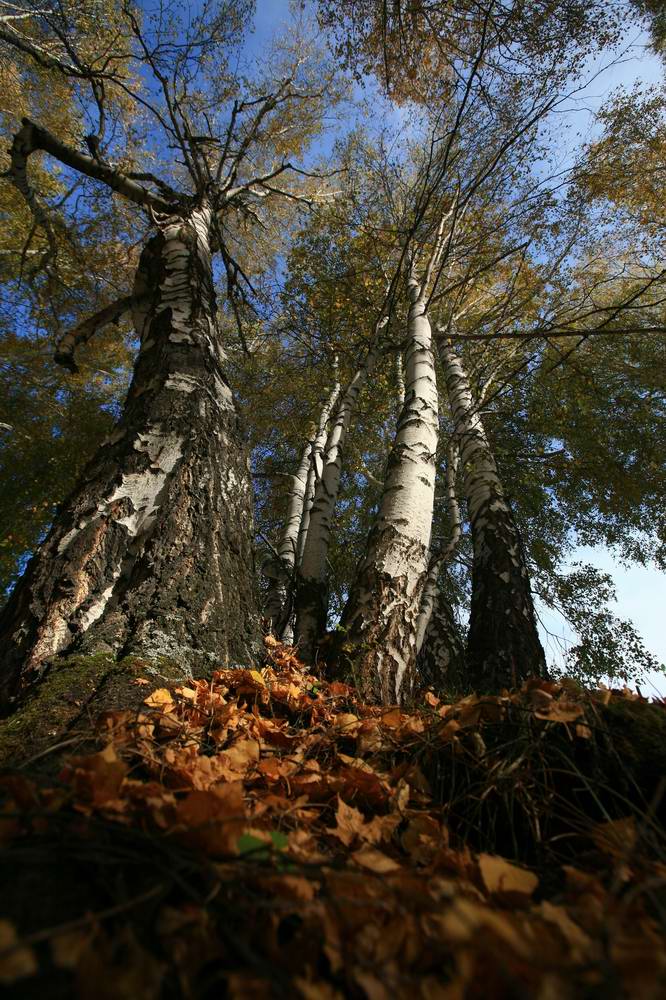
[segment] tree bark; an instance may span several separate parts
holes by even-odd
[[[340,386],[337,381],[322,406],[317,425],[313,427],[302,453],[298,467],[292,481],[284,529],[277,550],[277,566],[272,569],[273,574],[266,604],[265,615],[270,621],[273,634],[288,643],[293,640],[293,628],[292,623],[294,572],[302,557],[303,548],[308,529],[316,482],[321,476],[323,469],[323,453],[327,437],[328,422],[340,392]]]
[[[441,576],[436,591],[431,598],[431,606],[424,634],[417,655],[417,673],[419,685],[424,687],[431,686],[437,691],[459,691],[465,683],[465,644],[459,627],[455,619],[444,581]]]
[[[420,609],[416,632],[416,651],[418,657],[429,629],[430,619],[441,591],[440,578],[445,568],[451,561],[454,555],[462,534],[462,521],[460,508],[456,493],[456,481],[460,456],[458,445],[455,440],[450,443],[448,450],[445,479],[447,510],[449,525],[449,537],[445,547],[431,551],[428,571],[422,592]]]
[[[217,665],[254,663],[258,651],[259,631],[254,584],[252,495],[247,459],[232,395],[224,374],[224,356],[217,324],[210,254],[211,211],[204,205],[185,217],[172,217],[163,222],[142,253],[134,289],[139,304],[133,318],[141,345],[123,414],[116,428],[88,465],[80,482],[61,509],[46,540],[36,552],[0,616],[1,691],[4,701],[16,697],[39,673],[43,664],[63,654],[107,652],[118,658],[131,654],[171,661],[170,671],[205,673]]]
[[[502,487],[495,460],[461,360],[449,342],[443,339],[437,343],[445,370],[446,383],[455,429],[459,443],[464,489],[472,533],[474,556],[472,579],[472,595],[467,654],[467,666],[470,685],[480,690],[495,691],[507,686],[516,686],[529,676],[546,674],[545,657],[538,633],[523,543]]]
[[[314,497],[308,513],[308,520],[298,574],[295,598],[296,614],[295,639],[302,657],[308,662],[313,659],[317,641],[325,631],[328,607],[327,576],[327,561],[334,514],[339,488],[345,443],[359,394],[378,357],[378,350],[374,345],[340,398],[328,437],[320,476],[316,482]]]
[[[438,432],[438,398],[432,350],[431,326],[426,313],[425,289],[412,274],[408,282],[410,301],[405,368],[406,394],[387,468],[387,473],[377,517],[369,536],[365,555],[357,573],[343,617],[348,643],[353,651],[357,680],[366,697],[388,703],[400,698],[413,678],[416,654],[416,630],[422,590],[427,570],[433,510]]]

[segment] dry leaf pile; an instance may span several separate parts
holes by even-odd
[[[17,997],[204,997],[257,998],[272,997],[452,1000],[467,998],[663,997],[666,993],[665,874],[655,800],[643,813],[622,797],[626,814],[575,825],[575,807],[564,823],[555,807],[564,787],[555,778],[539,799],[526,771],[551,737],[571,750],[589,747],[612,694],[589,695],[561,684],[534,681],[517,692],[444,704],[431,692],[414,710],[383,709],[361,703],[352,687],[311,676],[288,649],[268,640],[271,665],[262,670],[220,670],[210,682],[149,690],[141,713],[110,712],[99,721],[100,751],[70,758],[51,788],[15,774],[5,777],[0,832],[5,872],[27,871],[9,918],[0,920],[0,982]],[[38,898],[20,914],[23,898],[60,891],[57,918],[41,912]],[[522,802],[520,815],[501,810],[500,787]],[[523,823],[523,840],[503,857],[483,845],[514,842]],[[511,757],[501,742],[517,742],[516,727],[527,735]],[[495,801],[492,837],[483,837]]]

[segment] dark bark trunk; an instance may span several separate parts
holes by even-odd
[[[204,206],[186,219],[171,219],[144,248],[137,274],[136,291],[143,299],[134,321],[142,343],[124,410],[116,428],[88,465],[78,486],[64,504],[48,536],[31,561],[0,617],[1,692],[4,701],[20,694],[40,672],[43,664],[63,654],[108,652],[115,658],[135,654],[173,663],[172,671],[207,673],[215,664],[249,664],[256,659],[259,634],[255,592],[252,538],[252,496],[246,456],[235,408],[223,370],[224,357],[217,324],[209,247],[210,212]]]
[[[464,639],[455,617],[445,586],[440,584],[433,605],[422,646],[417,656],[417,682],[420,687],[433,687],[436,692],[457,692],[466,686],[465,648]]]
[[[503,490],[493,453],[460,359],[449,343],[441,342],[440,350],[446,373],[446,383],[456,432],[460,447],[460,457],[474,549],[471,610],[467,654],[469,684],[480,690],[495,691],[504,687],[518,685],[527,677],[546,674],[545,657],[538,633],[523,542]]]

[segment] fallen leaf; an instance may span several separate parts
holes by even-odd
[[[38,964],[32,948],[20,944],[16,930],[12,923],[7,920],[0,919],[0,983],[8,985],[22,978],[33,975],[38,971]]]
[[[165,688],[158,688],[152,692],[144,701],[145,704],[152,708],[163,710],[170,710],[174,704],[173,698],[171,692]]]
[[[491,894],[508,894],[529,897],[537,887],[539,881],[536,875],[525,869],[512,864],[499,856],[481,854],[478,859],[478,865],[484,887]]]
[[[400,865],[395,861],[380,851],[370,847],[362,847],[351,855],[354,862],[360,866],[378,874],[384,874],[395,871],[400,870]]]
[[[333,723],[335,729],[342,731],[343,735],[353,735],[358,732],[360,725],[360,721],[357,716],[349,713],[342,713],[334,718]]]
[[[95,807],[103,806],[109,802],[118,798],[124,780],[129,768],[118,756],[113,744],[108,744],[101,752],[88,756],[71,758],[61,773],[61,779],[69,781],[81,800]]]
[[[231,782],[205,791],[193,791],[177,804],[176,812],[179,825],[183,828],[183,838],[191,845],[211,854],[238,854],[238,839],[245,825],[245,814],[242,782]]]
[[[56,935],[50,942],[51,959],[56,967],[64,969],[75,969],[83,952],[90,942],[91,935],[89,931],[76,930]]]
[[[331,985],[324,980],[314,981],[307,980],[302,977],[294,977],[294,984],[303,1000],[344,1000],[343,995]]]
[[[336,811],[336,828],[332,832],[342,843],[348,846],[360,835],[364,825],[364,818],[361,812],[348,804],[338,796],[338,803]]]
[[[592,831],[592,838],[598,849],[611,858],[616,861],[626,858],[633,850],[636,844],[637,832],[634,817],[630,816],[625,818],[597,824]]]
[[[571,951],[571,956],[575,962],[582,961],[585,955],[589,954],[591,940],[589,936],[578,924],[574,922],[565,908],[544,900],[540,904],[539,908],[544,919],[558,928]]]
[[[383,714],[380,719],[381,725],[387,728],[397,728],[401,726],[403,718],[403,713],[398,707],[388,712]]]

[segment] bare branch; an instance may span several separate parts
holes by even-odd
[[[101,181],[113,190],[134,202],[164,214],[172,214],[178,207],[178,203],[155,193],[112,166],[68,146],[45,129],[25,117],[22,121],[22,127],[14,137],[10,151],[12,164],[7,174],[26,199],[36,217],[48,232],[49,228],[44,211],[38,204],[27,179],[27,162],[30,155],[40,150],[48,153],[61,162],[82,174]]]
[[[97,331],[112,323],[118,323],[127,312],[145,300],[139,296],[129,295],[121,298],[103,308],[77,325],[74,329],[66,333],[58,342],[54,359],[59,364],[67,368],[74,373],[79,370],[74,358],[74,354],[77,347],[88,342]]]

